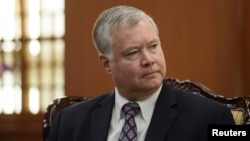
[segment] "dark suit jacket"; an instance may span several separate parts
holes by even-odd
[[[164,83],[161,91],[156,103],[151,122],[148,129],[145,141],[207,141],[207,125],[212,124],[235,124],[230,110],[226,107],[218,103],[203,97],[187,93],[171,88]],[[106,141],[107,139],[114,100],[114,93],[110,93],[99,96],[64,109],[58,114],[53,122],[47,141]]]

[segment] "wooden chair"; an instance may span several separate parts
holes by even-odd
[[[216,101],[218,101],[224,104],[229,108],[230,108],[235,120],[236,124],[241,125],[250,125],[250,97],[225,97],[214,93],[209,89],[205,86],[199,83],[194,82],[189,80],[180,81],[174,78],[167,78],[166,81],[167,84],[172,87],[198,95],[212,99]],[[53,119],[58,112],[59,111],[64,108],[68,106],[72,105],[76,103],[90,99],[91,98],[85,97],[70,96],[66,97],[60,98],[54,100],[47,108],[47,110],[45,113],[43,121],[43,140],[45,141],[50,129]]]
[[[46,112],[45,112],[42,125],[43,125],[42,129],[43,137],[43,141],[45,141],[47,136],[48,136],[51,125],[54,118],[58,112],[62,109],[66,107],[82,101],[88,100],[90,98],[86,97],[72,96],[67,96],[69,97],[58,98],[52,101],[50,105],[47,108]]]

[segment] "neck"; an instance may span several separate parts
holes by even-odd
[[[118,90],[120,95],[126,99],[130,101],[142,101],[148,98],[154,94],[161,86],[157,87],[157,88],[145,91],[125,91],[118,89],[116,90]]]

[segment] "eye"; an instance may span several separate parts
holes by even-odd
[[[135,48],[134,49],[128,50],[125,52],[124,53],[124,57],[129,60],[137,60],[135,59],[139,56],[139,52],[140,50]]]
[[[158,45],[159,44],[153,44],[149,46],[148,49],[152,51],[156,50],[156,49]]]
[[[138,51],[134,50],[135,51],[131,51],[126,54],[126,56],[131,56],[135,55]]]

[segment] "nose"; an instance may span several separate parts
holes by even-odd
[[[153,55],[152,54],[148,52],[145,52],[142,54],[141,63],[143,67],[147,67],[153,65],[155,63],[155,59]]]

